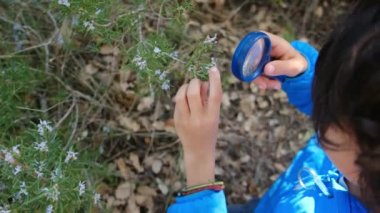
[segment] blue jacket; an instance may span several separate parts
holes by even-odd
[[[266,212],[276,212],[280,213],[301,212],[314,213],[312,212],[361,213],[368,212],[365,208],[355,197],[350,194],[342,176],[326,155],[319,145],[317,139],[314,135],[304,148],[298,152],[289,167],[279,178],[261,199],[255,211],[257,213]],[[311,89],[315,65],[318,56],[318,52],[313,47],[306,43],[298,41],[293,41],[292,46],[300,52],[307,59],[309,66],[305,73],[299,76],[292,78],[288,78],[283,82],[282,89],[287,93],[289,101],[296,107],[305,114],[310,115],[312,110]],[[206,190],[197,193],[182,197],[177,197],[175,203],[170,206],[168,210],[169,213],[184,213],[191,212],[200,213],[204,212],[211,213],[222,213],[227,211],[225,196],[223,191],[216,192],[211,190]]]

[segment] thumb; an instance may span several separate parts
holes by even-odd
[[[307,69],[307,62],[304,58],[300,59],[301,58],[294,58],[296,59],[282,60],[275,60],[270,62],[264,67],[264,71],[265,75],[270,76],[276,76],[285,75],[291,77],[297,76],[303,72]]]

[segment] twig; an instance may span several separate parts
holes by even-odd
[[[159,29],[161,24],[162,18],[162,14],[161,16],[163,8],[163,7],[166,2],[166,0],[164,0],[161,5],[160,8],[160,10],[158,16],[157,24],[156,28],[156,32],[159,33]]]
[[[169,147],[172,147],[180,142],[179,138],[177,138],[174,142],[166,144],[156,148],[157,151],[163,150]]]
[[[55,128],[56,129],[60,126],[63,121],[69,116],[73,109],[76,103],[76,98],[74,97],[72,101],[72,103],[70,107],[62,118],[56,123]]]
[[[226,20],[227,22],[227,20],[231,20],[235,15],[239,13],[239,12],[243,7],[244,6],[248,3],[249,3],[249,0],[244,1],[238,8],[237,8],[231,12]]]
[[[66,146],[65,144],[64,150],[67,150],[72,143],[74,136],[77,130],[78,123],[79,117],[79,110],[78,105],[75,105],[75,121],[72,129],[73,129],[68,140]]]
[[[308,21],[313,10],[318,6],[319,0],[312,0],[311,4],[306,4],[309,6],[306,9],[303,19],[301,31],[302,36],[303,35],[305,34],[306,24]]]

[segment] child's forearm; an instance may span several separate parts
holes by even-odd
[[[215,177],[215,172],[214,174],[215,166],[215,151],[207,153],[198,152],[200,153],[184,153],[184,160],[185,168],[186,172],[187,186],[191,186],[208,183],[208,182],[213,181],[214,181]]]

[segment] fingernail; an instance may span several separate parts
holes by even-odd
[[[279,84],[277,84],[273,87],[277,90],[281,90],[281,85]]]
[[[273,65],[269,64],[268,66],[267,64],[267,68],[266,73],[269,74],[273,74],[275,69]]]

